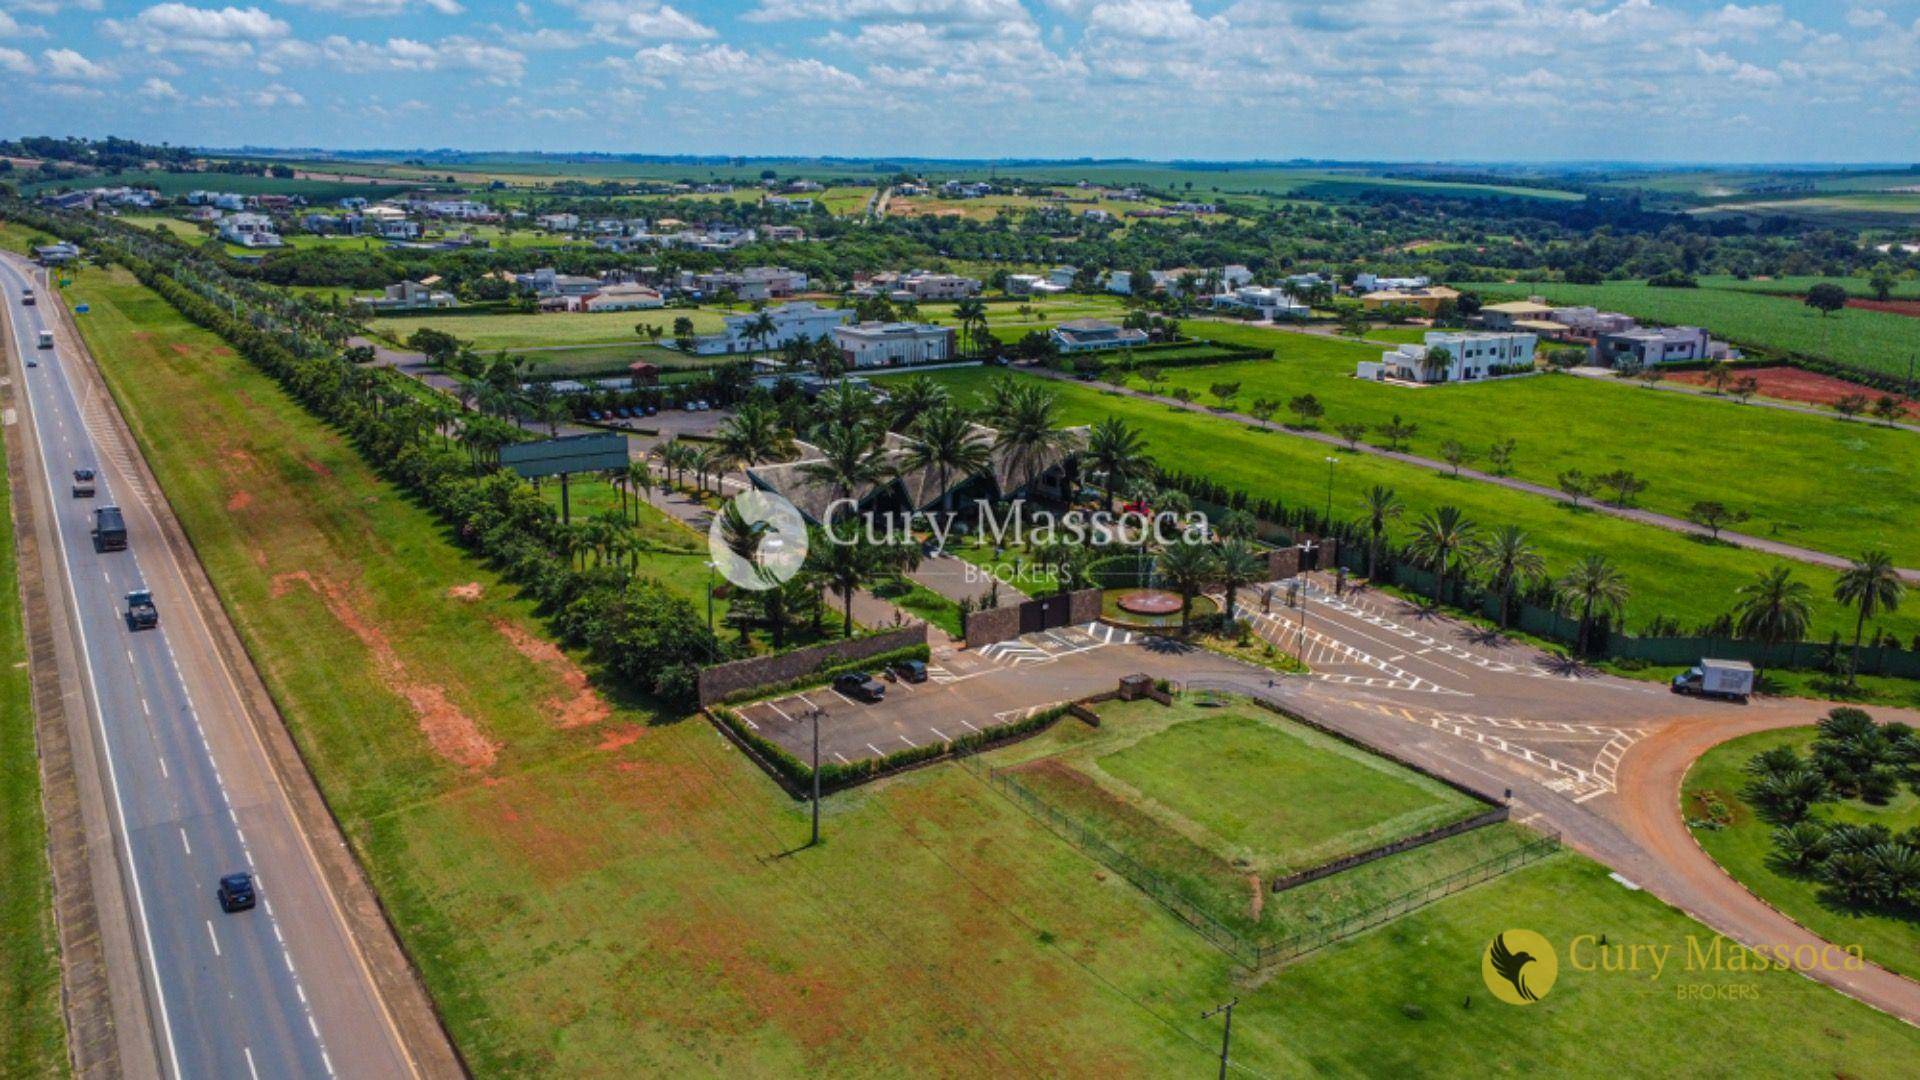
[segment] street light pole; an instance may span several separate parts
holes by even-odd
[[[1325,460],[1328,466],[1327,487],[1325,509],[1323,516],[1323,534],[1330,534],[1332,530],[1331,513],[1331,506],[1334,478],[1334,467],[1338,464],[1338,459],[1332,456],[1327,456]]]
[[[819,723],[822,711],[816,707],[810,711],[812,726],[812,825],[809,846],[817,846],[820,839],[820,796]]]
[[[1237,1003],[1237,997],[1224,1004],[1202,1014],[1201,1019],[1208,1019],[1217,1014],[1225,1013],[1222,1045],[1220,1055],[1219,1079],[1225,1080],[1229,1066],[1232,1012]]]

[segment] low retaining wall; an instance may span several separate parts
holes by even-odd
[[[698,677],[698,700],[702,707],[714,704],[732,695],[801,678],[824,667],[850,662],[917,645],[927,645],[927,627],[922,622],[907,627],[863,637],[823,643],[769,656],[755,657],[716,665],[700,670]]]
[[[1510,813],[1509,806],[1501,805],[1485,811],[1480,814],[1359,852],[1274,880],[1271,885],[1271,892],[1279,893],[1385,857],[1410,850],[1483,827],[1508,820]]]

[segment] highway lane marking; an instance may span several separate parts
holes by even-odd
[[[186,855],[191,856],[192,850],[186,833],[183,826],[179,830],[180,835]]]
[[[145,697],[141,697],[141,706],[145,715],[151,718],[151,709],[148,701]]]
[[[250,1047],[243,1047],[243,1051],[252,1080],[259,1080],[259,1076],[251,1052]]]
[[[206,925],[207,931],[214,951],[217,957],[222,955],[215,931],[211,920],[207,920]]]
[[[170,779],[170,775],[164,757],[156,757],[164,779]]]

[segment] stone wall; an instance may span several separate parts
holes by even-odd
[[[828,642],[767,656],[754,657],[711,666],[700,671],[698,681],[699,702],[703,707],[723,700],[734,694],[797,680],[823,668],[927,643],[927,626],[916,622],[909,626],[864,637]]]
[[[1041,620],[1031,629],[1048,629],[1089,623],[1099,620],[1102,590],[1092,587],[1067,594],[1063,608],[1058,595],[988,610],[971,612],[965,617],[962,636],[970,649],[1018,637],[1030,620]],[[1043,607],[1047,609],[1047,618],[1041,619],[1038,613]]]

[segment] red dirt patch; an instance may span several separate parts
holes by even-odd
[[[495,627],[521,655],[545,667],[559,678],[571,694],[568,698],[550,698],[546,704],[554,713],[554,723],[563,730],[592,725],[605,720],[612,710],[590,685],[587,676],[554,644],[531,634],[504,619],[493,622]]]
[[[250,493],[244,491],[237,491],[230,497],[225,506],[227,512],[236,512],[246,509],[254,501]]]
[[[1736,369],[1736,377],[1751,376],[1759,381],[1759,396],[1781,400],[1829,406],[1850,395],[1865,395],[1870,399],[1877,399],[1882,392],[1866,386],[1835,377],[1785,366]],[[1705,372],[1697,371],[1671,373],[1668,377],[1674,381],[1697,386],[1706,386]],[[1916,412],[1915,402],[1905,402],[1905,409],[1910,413]]]
[[[318,475],[331,478],[334,474],[327,466],[304,455],[300,455],[301,463],[311,471]]]
[[[608,733],[596,748],[602,751],[613,751],[635,743],[644,733],[644,728],[635,724],[629,724]]]
[[[1920,318],[1920,300],[1889,300],[1883,301],[1864,298],[1849,298],[1847,307],[1899,315],[1907,317]]]
[[[175,342],[170,344],[171,350],[181,357],[190,357],[194,355],[194,350],[192,346],[184,343]]]
[[[284,596],[297,585],[304,585],[322,599],[330,614],[369,649],[389,688],[405,698],[417,717],[419,728],[437,755],[475,772],[492,766],[501,745],[485,736],[475,721],[456,706],[441,686],[412,677],[404,661],[379,628],[366,619],[354,601],[349,587],[338,582],[321,582],[306,570],[276,575],[272,583],[272,596]]]
[[[447,594],[450,598],[467,602],[477,601],[483,594],[483,587],[477,582],[472,582],[452,587],[448,589]]]

